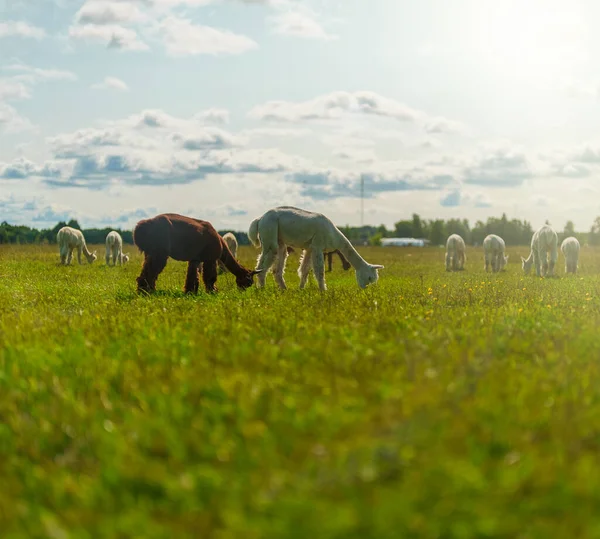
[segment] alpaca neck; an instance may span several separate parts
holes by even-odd
[[[337,230],[335,246],[342,254],[356,271],[364,267],[368,266],[368,264],[360,255],[352,245],[348,239],[340,232],[342,231]]]
[[[530,253],[529,257],[524,261],[527,263],[528,263],[532,262],[533,258],[533,250],[531,250]]]
[[[229,248],[226,243],[222,239],[222,253],[220,259],[228,270],[237,277],[242,276],[248,273],[248,270],[241,265],[233,256]]]
[[[91,260],[92,256],[93,256],[91,252],[89,251],[85,242],[84,240],[82,243],[82,250],[84,254],[88,261]]]

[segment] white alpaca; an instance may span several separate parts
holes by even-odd
[[[562,243],[560,248],[565,258],[565,269],[566,273],[576,273],[578,268],[578,261],[580,250],[580,244],[576,237],[569,237],[564,239]]]
[[[122,238],[119,233],[115,231],[110,231],[106,238],[106,247],[105,260],[107,265],[110,265],[110,259],[112,254],[113,266],[116,266],[117,262],[121,265],[129,261],[129,257],[127,254],[123,254],[122,250],[123,244]]]
[[[383,269],[383,265],[373,265],[366,262],[342,233],[327,216],[288,206],[282,206],[270,210],[251,223],[248,235],[251,242],[257,247],[263,246],[257,264],[257,270],[269,270],[273,265],[275,280],[281,289],[285,289],[286,285],[283,277],[287,255],[287,246],[303,249],[298,273],[300,277],[300,289],[304,288],[312,265],[320,290],[326,290],[325,278],[324,251],[340,250],[355,270],[357,282],[361,289],[378,280],[378,269]],[[258,274],[258,287],[264,287],[267,271]]]
[[[57,234],[57,240],[60,251],[61,264],[65,264],[69,265],[71,262],[74,249],[77,249],[77,257],[79,264],[82,264],[81,255],[83,251],[88,263],[92,264],[97,259],[96,252],[90,253],[86,245],[85,239],[81,231],[67,226],[60,228]]]
[[[531,251],[529,257],[525,260],[522,256],[522,267],[526,276],[530,272],[532,265],[535,265],[537,276],[553,276],[556,262],[558,258],[558,236],[551,226],[547,225],[542,225],[533,235],[531,242]],[[548,262],[548,252],[550,252],[550,259]]]
[[[230,232],[228,232],[222,236],[225,242],[229,248],[234,258],[237,258],[237,254],[238,244],[237,240],[234,234]]]
[[[500,237],[494,234],[490,234],[485,238],[483,242],[485,266],[485,271],[489,272],[491,266],[492,272],[497,272],[502,270],[506,266],[509,257],[505,255],[505,241]]]
[[[463,238],[457,234],[452,234],[447,238],[445,259],[446,267],[446,271],[460,271],[464,270],[464,265],[466,261],[466,247]]]
[[[232,254],[234,258],[237,258],[237,254],[238,244],[237,240],[234,234],[230,232],[228,232],[222,236],[222,237]],[[218,264],[218,274],[223,274],[226,270],[224,263],[219,259]]]

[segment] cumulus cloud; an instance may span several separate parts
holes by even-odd
[[[143,20],[144,16],[135,2],[111,1],[96,0],[85,2],[75,16],[76,23],[82,25],[90,24],[93,25],[108,25],[125,23]]]
[[[327,33],[315,18],[309,14],[296,11],[288,11],[290,12],[280,13],[269,17],[269,21],[274,33],[310,39],[330,40],[338,38],[337,36]]]
[[[13,107],[5,103],[0,102],[0,130],[9,133],[15,133],[34,129],[34,125],[26,118],[22,117]]]
[[[14,37],[31,38],[39,40],[45,37],[45,32],[43,29],[23,21],[0,21],[0,38],[7,37]]]
[[[453,207],[460,206],[461,202],[461,190],[453,190],[443,195],[440,201],[440,205],[446,207]]]
[[[202,122],[218,124],[229,124],[230,113],[227,109],[217,108],[211,108],[197,114],[194,118]]]
[[[69,37],[79,40],[103,43],[108,48],[135,51],[142,51],[148,49],[148,45],[141,40],[135,30],[118,25],[103,25],[86,24],[72,26],[69,30]]]
[[[468,184],[480,185],[498,187],[515,187],[523,184],[524,181],[534,176],[531,165],[525,154],[520,151],[508,148],[499,148],[494,150],[489,150],[483,155],[476,159],[465,168],[463,181]]]
[[[110,89],[120,91],[128,91],[129,89],[128,85],[123,81],[115,77],[108,76],[104,78],[103,82],[94,84],[91,87],[94,89]]]
[[[215,55],[233,55],[243,53],[258,47],[257,43],[248,37],[226,30],[194,24],[190,20],[170,15],[163,19],[158,25],[158,32],[162,39],[168,54],[175,56],[198,55],[202,54]]]
[[[398,121],[421,126],[428,133],[445,133],[463,131],[464,127],[459,123],[440,117],[432,117],[425,113],[398,101],[370,91],[359,91],[355,92],[337,91],[308,100],[296,102],[286,101],[271,101],[255,107],[249,111],[248,116],[254,119],[271,122],[297,123],[301,122],[322,121],[329,122],[342,119],[348,115],[358,115],[393,119]],[[384,136],[390,136],[388,132]]]

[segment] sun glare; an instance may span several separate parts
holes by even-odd
[[[480,27],[479,44],[481,51],[488,59],[493,69],[524,77],[555,76],[581,58],[583,52],[584,26],[576,4],[561,2],[517,2],[512,0],[500,2],[483,2],[485,6]]]

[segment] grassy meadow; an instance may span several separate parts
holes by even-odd
[[[523,276],[519,258],[528,248],[511,248],[507,272],[484,274],[481,249],[468,248],[467,272],[445,273],[443,249],[361,248],[368,262],[385,264],[378,284],[363,291],[357,287],[353,270],[343,272],[338,258],[326,279],[330,290],[320,294],[312,277],[308,289],[298,291],[297,254],[288,258],[287,291],[280,292],[269,275],[267,289],[238,292],[231,274],[219,276],[217,295],[183,296],[185,265],[170,260],[152,297],[139,297],[134,289],[142,258],[130,245],[131,262],[122,268],[105,267],[102,247],[98,245],[99,260],[92,265],[60,267],[57,246],[0,246],[0,538],[324,538],[347,539],[504,537],[509,538],[600,537],[600,250],[583,247],[578,276],[565,276],[562,253],[557,266],[558,280]],[[258,251],[241,247],[241,262],[252,266]]]

